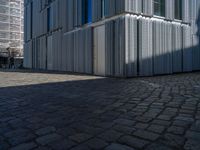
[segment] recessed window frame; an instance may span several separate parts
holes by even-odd
[[[166,12],[165,7],[166,3],[165,5],[166,1],[167,0],[155,0],[153,1],[154,5],[154,15],[156,16],[165,17]]]
[[[101,18],[105,18],[105,0],[101,0]]]
[[[183,18],[182,13],[182,2],[183,4],[182,0],[174,0],[174,18],[177,20],[182,20],[182,16]]]
[[[86,24],[92,23],[92,0],[84,0],[83,3],[82,10],[83,8],[82,13],[82,23],[83,25]]]

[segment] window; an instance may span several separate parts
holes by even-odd
[[[87,2],[88,7],[87,18],[87,22],[90,23],[92,22],[92,1],[94,0],[88,0],[88,4]]]
[[[51,12],[51,8],[48,8],[47,11],[47,31],[51,31],[50,30],[52,26]]]
[[[175,0],[175,19],[182,20],[182,0]]]
[[[105,0],[101,0],[101,18],[104,18],[105,16]]]
[[[154,15],[161,16],[163,16],[164,18],[165,14],[165,0],[154,0]]]
[[[30,13],[30,35],[32,39],[33,31],[33,2],[31,2],[30,10],[31,8]]]
[[[85,24],[93,22],[92,21],[92,0],[84,0],[83,3],[84,1],[82,9],[82,24]]]

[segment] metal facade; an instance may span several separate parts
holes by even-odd
[[[43,69],[65,71],[109,76],[120,77],[149,76],[163,74],[168,74],[200,70],[200,51],[199,40],[200,16],[199,12],[200,4],[200,0],[182,0],[182,20],[175,20],[175,9],[174,4],[175,0],[165,0],[165,17],[154,16],[154,9],[153,0],[92,0],[91,7],[92,14],[87,14],[87,6],[84,5],[87,0],[25,0],[25,42],[24,46],[25,50],[24,54],[25,58],[24,62],[24,66],[28,68]],[[103,68],[104,72],[99,74],[97,70]],[[102,25],[105,30],[100,30]],[[103,53],[100,50],[102,49]]]

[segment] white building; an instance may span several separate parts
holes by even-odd
[[[24,22],[23,18],[24,12],[24,4],[23,0],[0,0],[0,55],[7,55],[8,51],[5,49],[9,48],[10,53],[15,53],[14,56],[22,56],[23,54],[23,26]]]

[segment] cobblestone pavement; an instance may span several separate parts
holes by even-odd
[[[77,150],[101,149],[110,150],[159,150],[200,150],[200,73],[178,74],[180,75],[141,78],[127,79],[117,79],[75,75],[38,73],[8,72],[1,71],[0,72],[0,150],[8,149],[17,150],[27,150],[31,149],[42,150],[50,149],[61,150],[68,150],[66,149]]]

